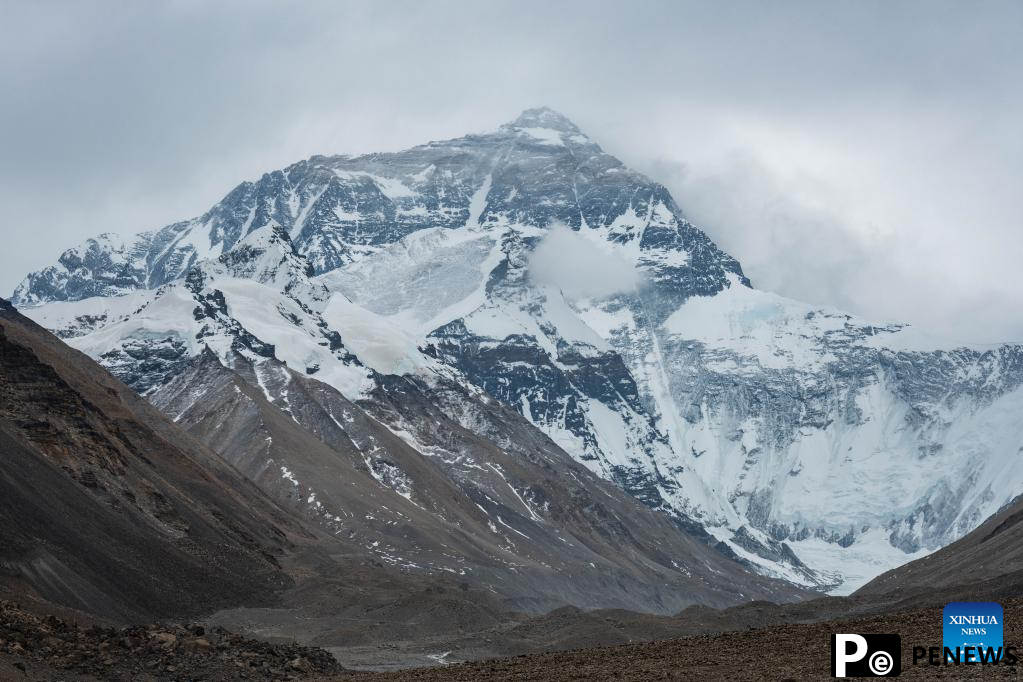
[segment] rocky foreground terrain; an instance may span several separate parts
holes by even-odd
[[[902,637],[902,678],[916,679],[1019,679],[1018,666],[934,666],[912,663],[913,646],[941,646],[941,607],[914,609],[885,615],[810,623],[796,623],[717,634],[448,665],[377,674],[345,672],[325,650],[290,644],[271,644],[239,637],[219,628],[207,629],[202,626],[140,626],[128,628],[79,627],[57,617],[37,617],[8,602],[0,602],[0,679],[59,680],[334,680],[357,678],[371,682],[448,682],[532,680],[801,680],[830,679],[829,635],[836,632],[897,633]],[[1023,598],[1005,599],[1005,646],[1015,646],[1023,632]]]
[[[274,644],[243,638],[220,628],[209,629],[199,624],[168,626],[154,625],[119,628],[95,625],[83,626],[52,615],[39,617],[10,602],[4,601],[0,603],[0,679],[53,680],[238,680],[253,679],[293,680],[343,673],[342,668],[330,654],[320,649],[291,644]]]

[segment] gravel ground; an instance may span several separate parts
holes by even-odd
[[[54,616],[36,616],[9,602],[0,602],[0,680],[30,680],[185,681],[256,680],[260,679],[293,680],[343,674],[343,669],[330,654],[321,649],[291,644],[275,644],[243,638],[220,628],[208,629],[201,625],[155,625],[120,628],[95,626],[83,627]]]

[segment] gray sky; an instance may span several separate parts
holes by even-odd
[[[907,321],[962,339],[1023,341],[1023,296],[1018,282],[1023,246],[1023,7],[1021,2],[557,2],[103,2],[6,2],[0,27],[0,182],[4,245],[0,255],[0,292],[8,293],[27,271],[51,263],[63,249],[101,231],[136,232],[200,214],[238,182],[316,153],[383,151],[494,128],[528,107],[546,104],[564,112],[608,151],[667,185],[690,216],[741,261],[756,285],[791,297],[834,305],[874,319]]]

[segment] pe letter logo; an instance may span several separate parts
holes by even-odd
[[[981,662],[981,651],[989,661],[999,658],[1003,644],[1003,608],[996,602],[954,602],[946,605],[943,612],[943,646],[954,656],[957,646],[960,650],[960,663]],[[993,650],[991,658],[986,655],[989,648]],[[966,647],[973,647],[969,652]]]
[[[869,635],[849,634],[831,634],[831,672],[833,677],[898,677],[901,671],[901,637],[896,634],[873,634]]]

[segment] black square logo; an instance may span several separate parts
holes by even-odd
[[[850,634],[831,634],[831,672],[833,677],[897,677],[901,672],[901,637],[897,634],[872,634],[868,635]]]

